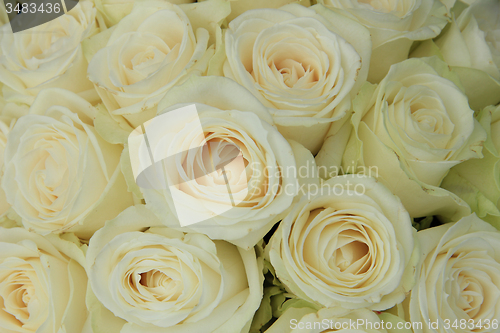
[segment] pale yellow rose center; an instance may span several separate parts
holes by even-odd
[[[267,65],[268,69],[262,68],[252,68],[251,65],[247,68],[250,72],[256,81],[264,87],[271,88],[270,83],[274,81],[275,87],[301,89],[310,89],[317,84],[324,71],[323,64],[318,60],[322,57],[317,55],[318,51],[314,41],[304,38],[290,37],[278,41],[274,44],[263,45],[264,57],[265,59],[262,65]],[[273,80],[267,75],[261,75],[267,72],[273,76]]]
[[[282,59],[283,54],[279,55],[274,55],[270,60],[269,66],[275,75],[277,77],[281,76],[285,85],[291,88],[297,87],[307,89],[312,87],[319,79],[317,71],[309,65],[304,64],[302,60],[288,59],[286,58]]]
[[[6,315],[12,318],[11,323],[28,332],[33,331],[34,333],[45,320],[48,314],[47,310],[48,298],[41,288],[37,293],[37,285],[39,285],[35,271],[29,263],[17,258],[10,258],[0,266],[0,306],[0,312],[4,312],[2,319]]]
[[[151,34],[134,33],[120,51],[120,57],[119,61],[122,66],[121,71],[122,83],[126,85],[131,85],[145,79],[157,71],[162,65],[167,57],[175,59],[178,54],[181,40],[173,38],[167,42],[155,35]]]
[[[452,139],[455,126],[451,120],[446,108],[442,100],[438,94],[425,86],[416,85],[408,87],[400,87],[388,94],[388,120],[392,126],[390,132],[415,146],[419,146],[424,145],[428,147],[442,149],[448,149],[454,142]],[[442,154],[447,154],[450,152],[446,151]]]
[[[22,272],[18,272],[9,276],[7,283],[9,285],[2,291],[8,295],[4,296],[4,304],[5,310],[15,316],[20,322],[25,323],[29,318],[29,314],[28,307],[32,299],[34,300],[36,297],[33,285],[28,277]]]
[[[458,274],[457,281],[457,286],[460,292],[460,297],[457,305],[468,314],[472,319],[478,311],[484,299],[483,294],[483,289],[481,285],[476,278],[462,274]]]
[[[124,276],[124,285],[126,293],[126,298],[131,297],[134,301],[133,305],[140,305],[145,308],[153,309],[155,303],[162,302],[169,302],[182,304],[192,302],[191,296],[195,294],[199,283],[196,272],[180,258],[175,253],[179,251],[174,248],[173,252],[160,248],[156,249],[162,254],[156,258],[143,258],[137,257],[131,262]],[[182,281],[190,281],[187,285]]]
[[[180,184],[179,189],[189,194],[228,205],[252,207],[258,204],[258,198],[262,197],[267,191],[266,175],[262,172],[259,178],[251,187],[254,191],[249,193],[249,181],[252,176],[252,169],[250,160],[252,155],[243,142],[244,138],[238,132],[223,128],[221,132],[213,132],[205,133],[207,145],[203,146],[194,153],[187,156],[182,166],[187,178],[194,180],[197,184],[196,189],[189,183]]]
[[[358,240],[362,234],[358,231],[353,231],[343,231],[338,237],[338,247],[331,259],[332,264],[340,269],[341,272],[365,273],[371,262],[369,248],[365,242]]]
[[[171,277],[163,272],[156,269],[154,269],[140,274],[140,284],[150,292],[157,300],[162,301],[168,298],[172,300],[176,300],[181,295],[182,291],[182,280],[179,280],[180,277],[179,274],[175,274],[174,278]]]

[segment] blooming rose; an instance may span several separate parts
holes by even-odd
[[[119,160],[122,147],[108,143],[98,136],[92,125],[92,121],[96,111],[89,103],[75,94],[61,89],[53,88],[41,91],[30,109],[30,114],[19,118],[8,136],[4,157],[5,172],[1,183],[8,202],[21,217],[23,225],[28,229],[42,234],[68,232],[75,232],[79,237],[88,238],[109,219],[114,217],[125,208],[132,204],[132,195],[127,192],[125,182],[120,171]]]
[[[225,6],[229,6],[218,1],[187,5],[181,8],[166,1],[144,1],[136,4],[131,13],[122,19],[111,31],[107,31],[87,45],[87,49],[99,47],[98,43],[104,43],[104,47],[93,56],[88,67],[88,76],[95,86],[111,116],[119,121],[124,118],[134,128],[156,115],[156,106],[166,92],[186,78],[190,74],[200,74],[205,72],[210,58],[214,52],[213,47],[209,48],[209,31],[201,27],[197,29],[202,11],[206,11],[207,15],[219,10],[225,14]],[[187,13],[199,19],[190,22]],[[133,128],[128,126],[129,131]]]
[[[477,118],[488,134],[488,138],[485,142],[483,152],[485,158],[469,160],[452,168],[446,178],[443,180],[442,187],[456,194],[470,205],[471,209],[482,219],[490,223],[500,230],[500,105],[496,107],[490,106],[484,109],[478,114]]]
[[[52,235],[46,238],[21,228],[4,229],[0,227],[0,305],[0,331],[7,333],[51,333],[55,332],[64,333],[73,333],[80,332],[87,317],[85,301],[87,282],[87,277],[82,265],[86,262],[83,253],[77,246],[77,240],[64,240]]]
[[[332,122],[342,119],[350,107],[350,99],[354,97],[366,79],[371,50],[371,43],[369,33],[363,26],[348,18],[319,6],[307,8],[297,4],[292,4],[276,9],[258,9],[248,11],[231,21],[225,35],[226,59],[223,66],[224,75],[240,83],[269,108],[280,131],[286,138],[299,142],[315,154],[321,146],[324,137]]]
[[[223,241],[213,241],[201,234],[187,234],[163,226],[159,227],[160,221],[143,206],[135,206],[127,209],[95,234],[90,241],[87,257],[90,284],[97,299],[90,303],[91,323],[94,333],[109,332],[159,332],[201,332],[248,332],[253,315],[259,306],[263,290],[262,262],[256,258],[255,249],[245,250]]]
[[[418,269],[418,281],[411,293],[409,300],[409,313],[412,322],[422,322],[422,328],[414,327],[414,333],[448,332],[498,332],[500,313],[500,232],[473,214],[458,221],[418,232],[418,238],[421,244],[422,257]]]
[[[269,243],[269,257],[278,277],[288,290],[303,299],[313,301],[326,307],[340,306],[352,309],[365,307],[376,310],[385,310],[402,301],[414,283],[414,271],[418,258],[414,238],[416,233],[412,227],[410,217],[397,197],[375,179],[361,175],[349,175],[332,178],[326,182],[320,193],[310,198],[304,196],[301,200],[283,220]]]
[[[167,154],[178,158],[168,160],[164,170],[168,178],[175,182],[169,191],[144,187],[142,191],[147,204],[168,227],[179,227],[179,223],[170,216],[171,212],[186,213],[201,222],[188,226],[193,231],[204,233],[213,239],[222,239],[247,249],[253,246],[286,214],[299,190],[299,186],[309,182],[315,182],[311,173],[304,173],[304,179],[298,179],[297,168],[303,165],[307,167],[314,164],[313,155],[298,143],[287,141],[272,124],[272,119],[266,108],[245,89],[231,80],[223,77],[197,77],[171,90],[159,104],[160,114],[168,116],[169,112],[195,102],[197,114],[174,114],[161,130],[161,138]],[[214,161],[223,160],[230,149],[241,150],[241,163],[228,164],[227,183],[222,173],[205,171],[211,170],[210,149]],[[227,186],[231,186],[232,198],[228,197]],[[200,145],[205,139],[208,145]]]
[[[351,333],[387,333],[387,331],[382,323],[380,318],[372,311],[365,309],[348,310],[340,307],[334,308],[324,308],[318,311],[312,309],[307,307],[297,308],[292,307],[285,311],[271,327],[264,332],[269,333],[315,333],[328,332]],[[398,332],[404,332],[403,330]]]
[[[486,106],[500,102],[500,15],[500,3],[496,0],[480,0],[475,2],[469,7],[465,9],[435,41],[430,40],[423,43],[411,54],[416,57],[435,55],[442,57],[459,76],[467,94],[471,108],[478,111]]]
[[[468,205],[455,195],[438,187],[450,168],[468,159],[481,157],[481,147],[486,135],[479,123],[475,120],[464,93],[449,79],[457,81],[449,71],[447,65],[435,58],[425,60],[411,59],[392,66],[390,71],[377,87],[367,84],[354,101],[354,114],[352,120],[354,127],[344,153],[342,165],[345,171],[353,164],[355,170],[371,167],[376,169],[375,177],[390,189],[392,193],[397,194],[412,217],[439,215],[456,219],[471,213]],[[335,135],[329,137],[316,159],[319,166],[328,168],[338,148],[338,143],[346,139]],[[348,130],[343,136],[350,134]]]
[[[340,12],[346,11],[369,29],[372,39],[373,47],[368,80],[374,83],[379,82],[387,73],[392,65],[407,59],[410,48],[413,42],[436,37],[447,24],[447,11],[445,7],[440,1],[430,0],[388,0],[384,1],[374,0],[318,0],[318,2],[333,10]]]
[[[134,4],[134,0],[93,0],[97,9],[98,13],[98,20],[101,17],[107,27],[110,27],[116,24],[127,15],[131,12]],[[167,0],[171,3],[176,4],[191,3],[195,0]]]
[[[49,22],[21,32],[12,33],[10,25],[5,25],[0,28],[0,81],[10,90],[9,94],[14,96],[19,95],[24,97],[24,102],[31,104],[38,93],[41,89],[55,87],[63,87],[68,90],[88,96],[92,98],[93,93],[87,94],[93,90],[92,83],[86,79],[87,62],[82,52],[81,41],[97,33],[98,29],[96,25],[96,10],[90,1],[81,1],[71,11]]]

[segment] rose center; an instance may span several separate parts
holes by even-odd
[[[134,70],[139,70],[146,66],[153,64],[160,63],[165,58],[166,54],[156,48],[157,47],[149,46],[143,51],[138,53],[132,58],[131,63]]]
[[[35,291],[30,279],[22,271],[16,274],[12,274],[6,281],[0,283],[0,297],[3,298],[4,310],[9,313],[22,323],[26,323],[29,319],[30,315],[29,308],[35,308],[29,304],[32,303],[36,303],[36,298]]]
[[[181,295],[182,291],[182,287],[181,282],[176,279],[172,278],[163,272],[155,269],[145,272],[139,274],[140,277],[139,284],[148,290],[156,299],[160,301],[169,300],[175,300]]]
[[[201,151],[201,157],[198,162],[194,164],[194,173],[199,183],[208,184],[207,181],[216,185],[237,184],[241,181],[241,177],[245,175],[245,169],[249,162],[242,156],[242,152],[238,145],[229,140],[224,140],[217,138],[209,139]],[[205,179],[207,176],[211,180]]]
[[[346,272],[354,274],[362,274],[366,272],[370,266],[371,258],[370,260],[369,248],[366,243],[357,240],[355,240],[361,236],[359,232],[350,230],[341,232],[337,241],[338,246],[339,246],[332,256],[331,262],[342,272]]]
[[[312,83],[317,81],[317,76],[314,70],[311,70],[310,66],[305,66],[297,61],[292,59],[287,59],[275,64],[274,64],[279,72],[283,78],[283,82],[289,87],[294,87],[298,83],[300,79],[304,78],[307,83]]]
[[[477,280],[472,277],[459,274],[457,283],[460,290],[460,298],[461,298],[458,302],[458,306],[472,318],[474,318],[484,300],[483,289],[481,285]]]

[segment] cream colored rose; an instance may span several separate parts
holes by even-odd
[[[299,297],[327,307],[366,308],[377,310],[385,310],[402,301],[415,282],[414,271],[418,258],[417,246],[414,240],[416,233],[412,227],[410,217],[397,197],[373,178],[360,175],[348,175],[333,178],[325,183],[320,194],[305,196],[301,200],[283,220],[269,243],[269,257],[278,277],[288,290]]]
[[[64,240],[52,235],[46,238],[21,228],[4,229],[0,227],[0,305],[0,330],[5,333],[76,333],[81,331],[87,316],[85,301],[87,282],[87,276],[82,266],[86,263],[84,255],[78,246],[78,241],[70,238]]]
[[[271,327],[264,332],[269,333],[324,333],[328,332],[351,333],[385,333],[389,332],[385,328],[380,318],[372,311],[365,309],[348,310],[340,307],[334,308],[324,308],[316,312],[316,311],[308,307],[296,308],[292,307],[285,311]]]
[[[198,77],[172,89],[159,104],[160,117],[187,105],[195,103],[197,114],[184,113],[184,115],[175,114],[161,129],[157,141],[162,141],[161,150],[176,158],[167,158],[164,170],[166,177],[173,181],[169,190],[141,188],[146,202],[165,224],[171,227],[180,227],[179,222],[168,215],[174,213],[180,219],[184,213],[184,220],[190,221],[186,214],[199,223],[191,224],[187,230],[204,233],[213,239],[222,239],[247,249],[253,247],[286,213],[299,191],[299,184],[320,182],[303,172],[305,178],[299,178],[297,167],[314,165],[314,160],[310,152],[296,142],[287,142],[272,124],[272,119],[266,108],[245,89],[230,79],[219,77]],[[227,171],[213,170],[212,161],[216,165],[233,151],[237,149],[239,157],[226,166]],[[203,139],[208,144],[202,145]]]
[[[134,0],[93,0],[97,9],[98,13],[98,19],[102,19],[104,24],[108,27],[110,27],[116,24],[127,15],[132,11],[134,4]],[[175,4],[191,3],[196,1],[192,0],[169,0],[168,2]]]
[[[425,60],[411,59],[392,66],[388,74],[377,87],[366,85],[354,102],[354,114],[352,120],[355,129],[351,134],[344,153],[342,165],[345,172],[351,165],[359,172],[373,167],[371,174],[389,188],[393,194],[397,194],[412,217],[439,215],[455,219],[470,214],[469,206],[458,197],[439,187],[450,168],[468,159],[482,157],[481,150],[486,134],[480,125],[474,118],[474,113],[469,107],[466,96],[452,80],[459,83],[444,63],[435,58]],[[320,167],[328,167],[335,157],[333,149],[337,149],[341,135],[329,137],[316,159]]]
[[[371,43],[369,33],[363,26],[348,18],[319,6],[308,8],[293,3],[277,9],[259,9],[246,11],[230,23],[225,35],[226,59],[223,66],[224,76],[231,78],[246,88],[269,109],[280,132],[287,138],[299,142],[315,154],[321,146],[324,137],[332,122],[342,119],[346,114],[350,106],[350,99],[354,97],[366,79],[371,50]]]
[[[472,332],[498,332],[500,316],[500,232],[474,214],[456,222],[417,232],[421,245],[422,258],[418,268],[418,281],[411,293],[409,300],[409,313],[412,322],[422,322],[422,329],[414,329],[414,333],[455,332],[465,333]]]
[[[88,76],[95,86],[111,116],[119,122],[127,121],[124,125],[129,131],[156,115],[156,105],[167,91],[187,78],[189,74],[200,74],[205,72],[210,58],[214,52],[214,47],[209,48],[209,31],[204,28],[198,28],[202,10],[206,11],[208,16],[219,9],[223,14],[225,6],[229,6],[218,1],[202,4],[185,5],[190,7],[180,7],[165,1],[144,1],[136,4],[133,10],[109,31],[105,32],[88,45],[88,49],[103,47],[93,56],[88,68]],[[194,15],[193,23],[186,15]]]
[[[493,0],[482,0],[474,2],[470,7],[465,9],[435,41],[426,41],[411,54],[416,57],[438,55],[446,61],[459,76],[467,94],[471,108],[478,111],[486,106],[500,102],[500,18],[498,14],[500,10],[500,2]]]
[[[10,91],[12,98],[23,98],[24,103],[31,104],[41,89],[55,87],[62,88],[91,97],[96,93],[84,94],[93,90],[92,83],[86,78],[87,62],[82,52],[81,41],[94,35],[98,30],[96,23],[96,10],[91,1],[81,1],[71,11],[49,22],[21,32],[13,33],[9,24],[0,28],[0,80]]]
[[[392,65],[407,59],[411,47],[414,41],[421,41],[436,37],[448,22],[447,8],[439,1],[430,0],[319,0],[318,2],[331,9],[341,13],[346,12],[368,28],[372,37],[373,47],[368,80],[373,83],[379,82],[387,73]]]
[[[90,284],[97,299],[89,303],[93,333],[108,332],[134,333],[139,332],[165,333],[199,332],[203,333],[248,332],[253,315],[259,306],[263,291],[262,261],[256,257],[254,249],[245,250],[223,241],[213,241],[204,235],[184,233],[163,226],[159,227],[160,221],[143,206],[136,206],[127,209],[95,234],[90,241],[87,257]]]
[[[96,111],[90,104],[75,94],[65,90],[53,88],[41,91],[30,109],[30,114],[19,118],[8,136],[4,159],[5,170],[1,185],[7,196],[7,201],[21,217],[23,225],[28,229],[44,234],[52,233],[75,232],[79,237],[88,238],[109,219],[114,217],[125,208],[132,204],[132,196],[127,190],[119,165],[121,146],[109,144],[99,137],[91,124]]]
[[[441,186],[446,189],[456,194],[461,198],[468,203],[472,211],[476,213],[480,218],[490,223],[500,230],[500,106],[490,106],[482,110],[477,116],[478,120],[489,135],[485,142],[483,151],[484,157],[481,159],[473,159],[460,164],[452,168],[444,180]]]

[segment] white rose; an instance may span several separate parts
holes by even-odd
[[[351,134],[344,153],[342,165],[344,172],[351,168],[361,172],[371,169],[374,176],[399,197],[412,217],[439,215],[449,218],[457,219],[471,213],[468,205],[454,194],[439,187],[450,168],[468,159],[481,157],[482,144],[486,138],[486,133],[474,117],[474,112],[470,109],[465,95],[454,82],[459,83],[446,64],[436,58],[428,58],[424,61],[420,59],[410,59],[392,66],[390,71],[377,87],[367,84],[354,101],[354,114],[352,120],[355,129]],[[329,137],[316,159],[320,167],[330,168],[341,136],[334,135]]]
[[[171,90],[159,104],[160,114],[168,115],[170,111],[196,102],[197,114],[175,115],[161,131],[161,137],[169,155],[180,157],[169,161],[165,169],[168,179],[177,180],[170,191],[142,188],[146,202],[162,221],[171,227],[179,227],[179,223],[170,217],[171,212],[185,212],[200,222],[189,226],[189,230],[203,233],[214,239],[222,239],[247,249],[253,246],[286,214],[299,190],[299,186],[308,182],[319,183],[318,179],[314,180],[312,172],[299,179],[297,172],[299,166],[306,168],[314,164],[313,155],[298,143],[287,141],[272,124],[272,119],[266,108],[245,89],[231,80],[223,77],[197,77]],[[223,159],[227,149],[235,148],[241,151],[242,163],[233,163],[227,167],[229,171],[227,184],[222,174],[203,171],[212,169],[208,153],[211,146],[213,160]],[[235,198],[228,197],[228,184]],[[205,136],[208,145],[199,146]],[[304,178],[311,177],[311,181]]]
[[[71,11],[49,22],[24,31],[13,33],[9,24],[0,28],[0,81],[11,90],[11,94],[24,96],[24,102],[31,104],[38,93],[41,89],[55,87],[62,88],[91,97],[93,88],[91,81],[86,78],[87,62],[82,52],[81,41],[95,34],[99,30],[96,26],[96,11],[91,1],[81,1]]]
[[[87,316],[85,301],[87,281],[87,276],[82,266],[85,262],[84,254],[78,247],[78,239],[63,240],[53,235],[45,238],[21,228],[4,229],[0,227],[0,304],[0,330],[5,333],[76,333],[81,332]]]
[[[443,58],[459,76],[467,94],[471,108],[477,111],[489,105],[500,103],[500,18],[498,14],[500,10],[500,2],[493,0],[480,0],[475,2],[469,7],[465,9],[435,41],[427,41],[423,43],[411,54],[415,57],[437,55]]]
[[[415,241],[416,233],[412,226],[410,217],[398,198],[373,178],[360,175],[348,175],[333,178],[326,182],[320,193],[309,198],[305,195],[301,200],[283,220],[269,243],[269,257],[278,277],[288,290],[301,298],[327,307],[366,308],[377,310],[385,310],[404,300],[406,294],[412,287],[415,281],[415,266],[419,258]]]
[[[90,241],[87,256],[90,284],[97,299],[90,303],[91,323],[94,333],[134,333],[139,332],[168,333],[198,332],[203,333],[248,332],[253,315],[259,306],[263,291],[262,261],[256,257],[254,249],[245,250],[223,241],[213,241],[201,234],[188,234],[161,226],[159,220],[142,205],[129,208],[96,233]]]
[[[449,21],[446,7],[440,1],[430,0],[387,0],[383,1],[375,0],[317,0],[322,4],[331,9],[341,13],[346,12],[368,28],[372,37],[373,47],[368,80],[373,83],[379,82],[387,73],[392,65],[407,59],[411,47],[414,41],[426,40],[437,36]]]
[[[500,234],[496,229],[473,214],[458,221],[418,232],[418,238],[421,244],[422,257],[418,269],[418,281],[411,293],[409,300],[409,313],[412,322],[422,322],[422,329],[413,328],[415,333],[488,332],[498,332],[500,317]]]
[[[2,186],[7,196],[7,201],[21,217],[23,224],[26,228],[43,234],[69,232],[75,232],[79,237],[88,238],[109,219],[114,217],[125,208],[132,204],[132,196],[128,192],[119,164],[122,146],[109,144],[99,137],[91,124],[96,111],[89,103],[75,94],[65,90],[54,88],[41,91],[30,109],[30,114],[19,118],[8,136],[4,159],[5,171],[2,181]]]
[[[267,333],[318,333],[327,332],[350,333],[387,333],[387,331],[382,323],[380,318],[372,311],[365,309],[348,310],[340,307],[334,308],[324,308],[317,311],[307,307],[297,308],[292,307],[285,311],[271,327],[264,332]]]
[[[93,0],[98,12],[98,19],[102,19],[99,16],[101,16],[104,24],[108,27],[110,27],[116,24],[127,15],[132,11],[134,4],[134,0]],[[196,1],[194,0],[167,0],[171,3],[176,4],[191,3]]]
[[[88,76],[95,86],[111,116],[119,122],[127,121],[124,125],[129,131],[156,115],[156,105],[167,91],[187,78],[189,74],[201,74],[206,71],[210,57],[214,54],[214,48],[209,46],[209,30],[199,27],[199,22],[204,22],[202,18],[214,14],[214,20],[229,10],[229,5],[220,1],[211,1],[201,4],[188,4],[181,8],[166,1],[144,1],[136,4],[132,11],[110,30],[105,31],[87,45],[87,52],[94,48],[103,47],[93,55],[88,68]],[[193,22],[186,14],[193,15]]]
[[[299,142],[315,154],[321,146],[324,137],[332,122],[342,119],[350,108],[350,102],[366,79],[371,50],[371,43],[368,31],[360,24],[344,16],[328,10],[321,6],[307,8],[297,4],[292,4],[276,9],[259,9],[246,11],[230,23],[225,35],[226,59],[223,66],[224,76],[231,78],[246,88],[269,109],[280,132],[287,138]]]

